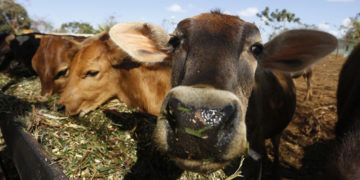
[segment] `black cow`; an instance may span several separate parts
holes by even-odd
[[[3,61],[2,61],[0,66],[0,70],[3,71],[9,68],[9,67],[12,62],[16,62],[18,66],[19,65],[26,69],[25,70],[21,75],[27,76],[31,76],[36,74],[32,67],[31,61],[38,47],[39,47],[40,39],[36,37],[36,34],[28,34],[20,35],[8,34],[5,38],[5,40],[1,42],[1,48],[0,52],[1,52],[0,56],[3,56]],[[16,70],[18,69],[13,69]],[[18,74],[13,74],[16,75]]]
[[[330,161],[326,179],[333,180],[349,180],[360,179],[360,70],[360,43],[352,52],[343,66],[340,74],[337,95],[338,121],[336,125],[336,135],[338,142],[335,152],[330,157]]]

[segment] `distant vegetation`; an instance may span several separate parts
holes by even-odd
[[[302,24],[299,17],[298,17],[293,13],[285,9],[280,10],[276,9],[275,11],[270,11],[270,7],[265,7],[265,9],[259,13],[257,13],[257,17],[259,17],[262,22],[264,22],[265,25],[270,27],[272,32],[269,38],[271,39],[276,35],[285,30],[287,30],[289,25],[297,24],[298,25]]]
[[[78,33],[91,34],[101,32],[107,30],[114,25],[118,23],[115,17],[111,16],[105,20],[105,22],[95,28],[90,23],[73,21],[61,24],[59,28],[55,28],[52,23],[44,18],[31,19],[28,15],[26,10],[21,4],[17,4],[15,0],[0,0],[0,33],[8,33],[12,32],[20,34],[25,30],[32,30],[36,32],[50,32],[73,33]]]
[[[294,26],[302,28],[318,29],[318,26],[311,24],[307,24],[302,22],[300,18],[296,16],[296,14],[291,12],[286,9],[281,9],[283,10],[276,9],[272,12],[269,7],[265,7],[265,9],[258,13],[257,12],[257,17],[267,26],[271,28],[269,37],[270,39],[281,32],[286,30]],[[345,33],[340,38],[339,36],[340,50],[342,47],[344,52],[349,52],[356,44],[360,43],[360,12],[353,17],[349,18],[350,22],[346,26],[342,25],[338,27],[338,30]]]
[[[30,19],[25,8],[14,0],[0,0],[0,32],[8,32],[22,33],[24,29],[32,29],[33,31],[44,32],[80,33],[84,33],[89,34],[101,32],[109,29],[118,22],[114,16],[110,16],[102,24],[97,27],[93,27],[90,23],[73,21],[63,23],[57,28],[54,27],[52,23],[43,18]],[[270,39],[280,32],[295,26],[305,28],[312,28],[317,29],[316,25],[307,24],[301,21],[301,19],[296,14],[285,9],[280,10],[276,9],[271,11],[269,7],[265,7],[262,11],[257,14],[257,17],[267,26],[271,28]],[[360,12],[355,15],[356,16],[350,18],[349,26],[341,26],[337,29],[345,33],[340,39],[343,44],[347,47],[351,47],[360,42]],[[165,19],[162,24],[165,29],[171,29],[171,27],[178,23],[171,19]]]
[[[27,12],[24,7],[23,7],[19,4],[18,4],[13,0],[0,0],[0,32],[8,32],[6,33],[13,32],[18,32],[22,30],[22,29],[26,29],[30,28],[31,24],[31,20],[28,16]]]
[[[350,18],[350,22],[349,26],[342,26],[341,28],[345,30],[346,33],[345,34],[343,38],[344,42],[349,45],[352,46],[353,46],[358,43],[360,43],[360,12],[355,15],[355,16]]]

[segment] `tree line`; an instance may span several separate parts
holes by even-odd
[[[113,16],[108,17],[105,22],[97,27],[93,27],[90,23],[86,22],[80,22],[74,21],[61,24],[60,27],[56,28],[52,25],[52,23],[43,18],[31,19],[28,14],[25,8],[20,4],[19,4],[14,0],[0,0],[0,33],[8,33],[12,32],[17,34],[21,33],[25,30],[31,30],[37,32],[51,32],[66,33],[89,34],[93,34],[107,30],[111,27],[117,23],[115,17]]]

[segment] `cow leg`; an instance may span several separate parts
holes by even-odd
[[[271,138],[271,140],[273,147],[274,158],[273,165],[273,171],[275,174],[275,179],[280,179],[281,175],[280,177],[280,170],[279,151],[280,140],[281,134],[279,134]]]
[[[306,95],[304,99],[305,101],[312,100],[312,85],[311,87],[312,82],[311,84],[312,78],[312,70],[310,69],[305,73],[303,75],[305,82],[306,80],[307,86],[307,90]]]

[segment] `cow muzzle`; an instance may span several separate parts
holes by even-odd
[[[205,172],[213,171],[222,167],[229,161],[241,155],[246,149],[246,130],[244,118],[245,112],[244,106],[236,95],[228,91],[219,90],[208,88],[198,88],[183,86],[179,86],[171,90],[166,97],[163,103],[160,115],[157,122],[154,134],[154,140],[160,149],[174,159],[177,164],[185,169],[189,170]]]

